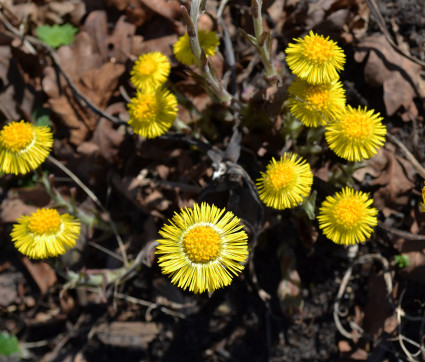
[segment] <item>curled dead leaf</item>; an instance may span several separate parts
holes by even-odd
[[[415,98],[422,98],[425,96],[423,80],[418,75],[421,69],[419,65],[406,58],[395,51],[388,42],[383,35],[373,35],[362,40],[359,44],[355,53],[354,58],[358,63],[362,62],[366,59],[364,73],[366,82],[375,87],[382,86],[384,93],[384,101],[387,114],[392,115],[401,110],[403,120],[407,121],[418,116],[418,110],[415,104]]]
[[[400,157],[396,156],[393,145],[387,144],[384,148],[379,151],[377,155],[368,160],[364,161],[365,167],[356,171],[353,175],[359,182],[364,182],[367,174],[373,177],[369,184],[373,186],[381,186],[373,195],[375,207],[381,210],[387,216],[390,214],[392,209],[398,210],[404,207],[409,200],[410,191],[415,187],[413,182],[415,171],[410,163]]]

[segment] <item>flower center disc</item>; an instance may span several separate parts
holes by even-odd
[[[363,208],[361,203],[357,200],[353,198],[349,198],[340,201],[336,206],[334,211],[334,215],[335,219],[338,224],[346,227],[347,228],[352,228],[356,226],[359,222],[363,213]]]
[[[342,125],[344,133],[351,138],[360,141],[364,140],[370,135],[371,131],[370,119],[366,115],[360,114],[353,114],[355,115],[348,116]]]
[[[276,190],[281,190],[293,184],[296,179],[296,175],[292,166],[288,164],[279,164],[273,168],[268,171],[269,180],[272,186]]]
[[[330,97],[330,93],[328,89],[324,86],[323,85],[319,85],[317,86],[311,86],[307,89],[306,94],[306,101],[309,103],[305,106],[310,110],[322,110],[326,108],[326,107],[329,103]]]
[[[153,60],[150,59],[146,60],[140,64],[139,69],[140,74],[145,75],[149,75],[151,74],[156,70],[157,66],[156,62]]]
[[[18,153],[23,150],[27,148],[32,142],[34,138],[34,134],[31,123],[19,122],[14,122],[5,126],[0,133],[0,143],[9,151],[14,153]]]
[[[188,257],[192,262],[199,263],[206,263],[216,259],[219,254],[220,248],[221,240],[220,236],[216,230],[209,226],[200,225],[192,228],[184,235],[183,240],[183,246],[184,250]]]
[[[40,235],[53,234],[59,231],[61,224],[61,220],[59,214],[56,210],[52,209],[39,209],[31,215],[30,220],[28,224],[28,228],[30,232],[36,235]]]
[[[155,117],[158,113],[158,104],[156,98],[154,94],[147,94],[143,96],[143,99],[139,100],[139,102],[135,104],[135,111],[134,113],[137,119],[144,120],[150,120]]]
[[[320,37],[310,37],[307,39],[305,39],[304,51],[303,53],[305,57],[312,61],[316,63],[323,63],[327,61],[332,58],[334,50],[334,46],[332,42]]]

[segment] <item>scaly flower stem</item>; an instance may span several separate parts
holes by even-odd
[[[253,18],[254,29],[256,41],[255,45],[259,54],[266,71],[266,75],[269,82],[274,85],[278,82],[282,82],[281,76],[279,75],[271,61],[271,41],[270,34],[263,31],[263,22],[261,14],[263,0],[251,0],[251,10]]]
[[[206,81],[212,93],[224,104],[229,105],[232,103],[232,97],[218,80],[211,72],[205,53],[201,47],[199,42],[198,31],[198,21],[200,16],[205,10],[205,0],[192,0],[190,12],[190,17],[185,6],[181,6],[182,15],[186,23],[191,48],[194,55],[197,67],[199,68],[203,77]]]

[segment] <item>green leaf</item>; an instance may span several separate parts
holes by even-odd
[[[13,335],[8,334],[10,333],[4,332],[0,332],[0,356],[9,356],[16,353],[20,353],[20,347],[19,349],[18,339]]]
[[[408,255],[402,254],[398,255],[395,255],[394,260],[395,264],[400,268],[404,268],[408,266],[409,266],[409,259]]]
[[[50,117],[50,113],[51,113],[50,109],[41,107],[36,107],[38,108],[35,108],[32,114],[32,118],[34,119],[35,123],[35,125],[40,126],[51,126]]]
[[[60,25],[56,24],[52,26],[46,25],[38,26],[35,31],[39,39],[51,47],[56,48],[62,45],[67,45],[71,44],[74,40],[74,36],[79,30],[70,24]]]

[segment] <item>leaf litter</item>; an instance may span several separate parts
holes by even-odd
[[[232,125],[221,110],[172,55],[172,45],[185,31],[179,1],[111,0],[106,2],[58,1],[27,3],[9,0],[1,3],[12,25],[27,24],[28,34],[34,35],[36,27],[45,24],[71,24],[79,30],[73,43],[58,47],[56,52],[60,66],[84,96],[102,110],[126,123],[126,96],[132,96],[135,90],[129,81],[129,70],[133,61],[143,52],[160,51],[169,56],[173,67],[171,81],[181,104],[179,112],[183,137],[166,136],[159,140],[143,141],[90,109],[74,93],[46,52],[33,52],[16,35],[5,30],[0,36],[0,112],[4,121],[23,118],[30,121],[37,106],[50,109],[49,121],[55,132],[54,156],[76,175],[99,197],[107,212],[101,215],[105,227],[92,227],[90,237],[81,241],[79,265],[72,258],[67,265],[85,278],[99,270],[113,271],[120,266],[116,259],[119,249],[108,222],[113,219],[131,257],[139,257],[140,265],[117,287],[124,297],[113,297],[114,291],[105,285],[96,290],[87,286],[75,292],[65,290],[60,298],[63,276],[55,273],[52,265],[21,259],[9,244],[10,225],[19,217],[51,202],[30,176],[21,181],[9,176],[2,176],[0,285],[4,312],[0,327],[16,334],[26,342],[46,340],[47,344],[30,350],[32,358],[59,358],[65,354],[89,360],[113,358],[164,360],[323,360],[375,358],[380,350],[390,362],[403,350],[398,342],[387,342],[399,334],[395,308],[390,303],[383,276],[387,271],[374,262],[366,263],[352,275],[344,296],[348,314],[340,321],[347,329],[352,319],[360,328],[352,341],[341,335],[333,320],[332,307],[342,278],[351,262],[346,252],[318,237],[316,225],[305,220],[296,222],[287,214],[282,218],[267,209],[262,217],[243,177],[233,167],[232,176],[214,178],[216,167],[230,161],[242,165],[254,180],[265,161],[284,147],[278,134],[283,95],[277,89],[267,87],[254,51],[240,34],[239,27],[253,33],[248,1],[229,2],[223,13],[235,49],[237,76],[236,91],[250,99],[254,109],[262,107],[260,119],[251,119],[252,130],[243,129],[236,159],[225,159],[225,148],[231,144]],[[382,35],[372,34],[370,12],[363,2],[332,0],[313,3],[297,1],[266,1],[267,25],[273,32],[275,58],[283,61],[283,50],[289,41],[312,27],[332,36],[355,56],[349,65],[363,74],[353,82],[357,92],[382,95],[371,100],[388,120],[387,127],[409,147],[410,138],[403,136],[416,131],[423,138],[423,107],[424,89],[420,66],[394,51]],[[190,206],[200,198],[224,206],[228,204],[247,215],[252,235],[256,222],[262,222],[249,270],[227,290],[199,298],[180,291],[160,275],[154,257],[156,229],[180,207]],[[406,290],[410,299],[404,298],[403,310],[409,316],[421,315],[424,277],[423,241],[408,239],[424,232],[423,215],[414,211],[420,200],[419,191],[423,183],[412,166],[395,147],[388,143],[386,147],[354,173],[355,182],[372,194],[382,222],[387,228],[377,230],[371,241],[360,248],[359,255],[378,253],[389,259],[394,280],[393,301],[401,301],[402,290]],[[75,197],[76,202],[89,213],[96,205],[83,190],[77,189],[67,174],[47,163],[43,170],[65,197]],[[202,25],[218,31],[217,13],[220,3],[211,0]],[[228,61],[222,47],[212,63],[215,71],[229,80]],[[325,181],[333,171],[332,160],[317,167],[316,175]],[[187,127],[206,135],[197,146],[186,141]],[[419,342],[416,325],[403,320],[402,332]],[[397,253],[409,256],[409,265],[400,271],[393,261]],[[88,243],[99,245],[111,252],[103,253]],[[405,237],[391,233],[393,229],[407,233]]]

